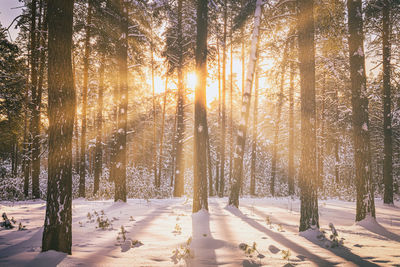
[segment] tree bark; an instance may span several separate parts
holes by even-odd
[[[250,111],[251,89],[253,81],[254,75],[255,70],[257,62],[260,25],[262,10],[262,0],[257,0],[255,13],[254,20],[254,27],[252,37],[250,54],[249,59],[245,89],[243,92],[241,114],[241,120],[239,125],[239,129],[237,135],[236,143],[234,155],[234,160],[233,181],[231,187],[231,191],[229,199],[229,204],[238,207],[239,205],[239,194],[242,183],[243,169],[243,160],[248,122],[249,115]]]
[[[195,56],[196,58],[196,69],[198,80],[195,90],[195,111],[194,134],[194,182],[193,211],[194,213],[202,209],[208,210],[207,179],[207,146],[206,129],[207,125],[206,104],[206,91],[207,69],[207,43],[208,21],[208,0],[197,0],[197,25],[196,48]]]
[[[314,27],[313,0],[297,0],[298,10],[298,22],[297,26],[298,32],[299,60],[301,95],[301,140],[302,144],[300,170],[300,176],[299,180],[301,193],[300,198],[301,199],[300,222],[299,231],[305,231],[313,226],[319,227],[318,208],[316,167],[316,112],[315,89],[315,57],[314,34]]]
[[[73,79],[71,58],[72,36],[73,0],[53,0],[48,2],[48,30],[49,34],[48,49],[48,92],[49,114],[49,147],[48,180],[46,213],[42,243],[42,251],[54,250],[71,254],[72,234],[72,144],[73,129],[75,110],[75,93],[73,85]]]
[[[373,196],[370,157],[370,138],[369,127],[368,100],[366,88],[365,60],[363,43],[364,39],[363,32],[362,5],[361,0],[347,1],[348,17],[349,39],[350,71],[352,98],[352,118],[353,130],[354,152],[355,163],[356,183],[357,198],[356,221],[360,221],[364,219],[369,215],[375,218],[375,209]]]

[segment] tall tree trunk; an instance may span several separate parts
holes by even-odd
[[[150,34],[151,44],[150,42],[151,54],[151,78],[152,93],[153,115],[153,132],[152,153],[152,162],[153,166],[154,182],[156,188],[160,188],[160,184],[157,178],[158,178],[157,173],[157,149],[156,122],[156,99],[155,92],[154,71],[154,52],[153,33],[153,29],[152,31],[153,23],[153,14],[151,14]]]
[[[218,80],[218,115],[217,119],[218,123],[218,128],[220,132],[222,126],[221,125],[221,78],[220,57],[219,40],[218,35],[219,37],[219,30],[218,23],[216,23],[216,30],[217,34],[216,38],[217,48],[217,70],[218,76],[217,74]],[[221,150],[221,141],[217,142],[216,155],[216,171],[215,190],[218,195],[220,184],[220,174]]]
[[[301,192],[300,199],[301,199],[300,222],[299,231],[305,231],[313,226],[319,227],[318,208],[316,165],[316,111],[315,88],[315,57],[314,34],[313,0],[297,0],[298,10],[298,23],[297,27],[298,31],[299,62],[301,94],[301,140],[302,144],[300,170],[300,175],[299,179]]]
[[[85,27],[86,36],[85,37],[85,48],[83,61],[84,67],[83,87],[82,88],[83,91],[82,96],[82,117],[81,140],[81,145],[80,150],[81,148],[80,159],[80,169],[79,192],[79,197],[85,197],[85,189],[86,185],[85,181],[86,171],[86,143],[87,121],[87,105],[88,83],[89,66],[90,46],[91,32],[92,10],[92,0],[88,0],[88,8],[87,19]]]
[[[239,205],[239,194],[242,183],[243,169],[243,160],[248,122],[249,115],[250,111],[251,91],[256,65],[257,64],[259,36],[261,16],[262,14],[262,0],[257,0],[256,5],[254,20],[254,27],[252,36],[251,47],[248,66],[246,82],[245,88],[242,99],[241,118],[238,131],[235,149],[234,160],[233,181],[231,187],[231,191],[229,199],[229,204],[238,207]]]
[[[391,65],[390,60],[391,56],[390,29],[391,29],[390,12],[389,0],[384,0],[384,6],[382,9],[382,18],[383,30],[382,32],[383,36],[382,41],[383,53],[383,100],[384,110],[383,114],[384,120],[384,155],[383,178],[385,187],[384,196],[384,203],[389,204],[393,204],[393,183],[392,162],[392,158],[393,150],[392,145],[391,104],[391,86],[390,82],[391,78]]]
[[[230,146],[229,152],[230,150],[229,161],[229,186],[230,186],[232,182],[233,166],[232,168],[233,160],[233,15],[233,11],[231,11],[231,15],[230,22],[231,25],[230,30],[230,138],[229,142]]]
[[[225,188],[225,152],[226,130],[226,62],[227,54],[226,50],[227,50],[226,46],[227,38],[227,0],[224,0],[224,14],[223,21],[224,19],[223,34],[223,45],[222,68],[222,97],[221,132],[221,149],[220,153],[221,157],[220,176],[219,197],[223,197]]]
[[[114,182],[115,180],[115,193],[114,200],[126,202],[126,142],[128,102],[128,67],[127,63],[128,57],[128,14],[127,5],[128,3],[123,0],[118,0],[118,6],[119,14],[121,14],[120,28],[121,40],[119,41],[117,54],[118,60],[117,60],[119,68],[119,93],[118,122],[118,124],[116,154],[116,164]]]
[[[49,34],[48,49],[48,92],[49,114],[49,150],[48,173],[47,201],[42,244],[42,251],[54,250],[66,253],[71,254],[72,235],[72,141],[75,110],[75,93],[73,85],[73,79],[71,59],[72,37],[73,0],[54,0],[48,2],[48,30]]]
[[[103,109],[103,99],[104,83],[105,61],[105,51],[101,51],[101,55],[99,71],[99,86],[98,91],[97,112],[97,116],[96,120],[97,128],[95,152],[95,159],[94,182],[94,190],[93,194],[95,195],[99,190],[99,186],[100,178],[102,174],[103,152],[102,138],[103,126],[103,117],[102,113]]]
[[[179,51],[178,56],[178,65],[177,69],[178,75],[178,103],[177,130],[176,153],[176,170],[175,174],[174,195],[176,197],[181,197],[184,193],[184,169],[185,171],[184,163],[183,146],[185,126],[184,121],[184,96],[183,69],[183,51],[182,44],[183,40],[182,25],[182,0],[178,0],[178,24],[177,28],[178,32],[178,47]]]
[[[294,143],[294,84],[295,68],[294,59],[291,57],[289,65],[290,69],[289,84],[289,147],[288,152],[289,156],[288,163],[288,195],[294,195],[295,191],[294,184],[295,177],[294,158],[294,148],[295,150]],[[290,41],[290,52],[293,56],[294,50],[294,41],[293,37]]]
[[[362,5],[361,0],[347,1],[348,17],[349,39],[350,72],[352,95],[352,120],[353,128],[354,150],[357,198],[356,222],[364,219],[369,215],[375,217],[375,209],[372,186],[372,179],[370,159],[370,140],[369,125],[368,100],[366,88],[365,60],[363,43],[364,39],[363,32]]]
[[[41,110],[41,105],[43,86],[44,76],[44,72],[46,56],[45,50],[47,38],[47,11],[46,4],[41,0],[40,1],[39,30],[38,39],[39,44],[40,42],[39,67],[39,77],[37,90],[35,98],[33,102],[34,107],[32,111],[33,136],[32,149],[32,194],[34,198],[40,198],[40,188],[39,184],[40,166],[40,156],[41,152],[40,139],[40,132]]]
[[[253,129],[252,138],[253,136],[252,144],[251,161],[250,190],[250,194],[254,196],[255,194],[256,196],[256,168],[257,146],[257,134],[258,136],[257,129],[258,123],[257,119],[258,115],[258,101],[259,79],[259,69],[257,66],[255,76],[255,85],[254,92],[255,98],[254,102],[253,119]]]
[[[29,138],[28,120],[29,114],[29,83],[26,83],[26,87],[24,103],[24,130],[23,143],[22,164],[22,170],[24,177],[24,195],[26,199],[29,195],[29,165],[30,167],[29,161],[30,163],[29,156],[29,144],[28,146]],[[29,62],[28,65],[29,67]]]
[[[285,44],[285,47],[283,53],[281,68],[281,72],[280,89],[278,97],[278,102],[276,108],[275,130],[274,137],[273,151],[271,169],[271,176],[270,191],[272,196],[276,195],[275,194],[275,182],[277,171],[277,154],[279,138],[279,134],[281,117],[282,108],[284,95],[284,80],[287,60],[288,46],[288,40]]]
[[[195,90],[195,107],[194,138],[194,182],[193,211],[194,213],[202,209],[208,210],[207,179],[207,154],[206,156],[207,146],[206,129],[207,125],[206,104],[206,91],[207,69],[207,43],[208,21],[208,0],[197,0],[197,25],[196,48],[195,56],[196,60],[196,70],[198,77],[198,81]]]
[[[32,0],[31,5],[31,13],[30,46],[30,50],[31,56],[30,60],[31,66],[31,98],[30,105],[31,115],[29,127],[29,140],[29,161],[27,162],[29,166],[29,170],[32,170],[32,198],[39,198],[39,173],[41,171],[37,169],[37,158],[39,154],[34,150],[33,141],[36,145],[40,142],[36,139],[40,136],[36,136],[37,130],[38,125],[36,124],[35,117],[37,113],[36,110],[37,86],[38,80],[38,38],[36,20],[38,15],[37,12],[37,0]],[[33,160],[35,160],[35,166],[33,166]],[[40,170],[40,160],[39,162],[39,168]],[[30,176],[30,172],[26,174]]]

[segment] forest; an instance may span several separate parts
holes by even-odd
[[[400,0],[5,0],[0,3],[0,214],[0,266],[369,266],[400,266]]]

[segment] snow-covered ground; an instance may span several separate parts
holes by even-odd
[[[267,266],[308,266],[312,265],[325,266],[400,266],[400,202],[395,203],[396,207],[383,205],[377,198],[377,223],[372,219],[354,225],[355,203],[333,200],[321,200],[319,209],[321,230],[325,230],[327,239],[331,233],[328,223],[333,223],[339,234],[338,239],[344,238],[343,246],[332,248],[327,246],[330,242],[316,237],[314,232],[298,233],[299,210],[299,201],[285,198],[279,199],[269,199],[249,198],[241,199],[240,209],[226,207],[227,199],[210,198],[209,203],[209,213],[204,211],[191,215],[191,199],[180,199],[144,200],[131,199],[126,203],[115,203],[111,201],[87,201],[80,199],[73,201],[73,239],[72,256],[52,251],[40,254],[45,208],[45,201],[14,202],[0,202],[0,213],[6,212],[9,218],[13,217],[28,229],[20,232],[16,229],[0,231],[0,266],[187,266],[255,266],[259,264]],[[239,247],[240,242],[252,246],[255,241],[258,252],[254,252],[251,259]],[[97,228],[97,217],[111,221],[112,226],[105,230]],[[121,231],[122,225],[127,232],[124,243]],[[266,257],[260,259],[256,257],[259,253]]]

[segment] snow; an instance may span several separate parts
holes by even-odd
[[[0,210],[27,227],[27,231],[9,230],[0,230],[0,266],[172,266],[258,266],[254,263],[266,266],[282,266],[288,264],[299,266],[333,266],[391,266],[400,264],[400,210],[398,201],[392,206],[382,204],[382,200],[376,199],[377,211],[377,220],[370,217],[355,224],[355,203],[336,200],[321,200],[319,208],[321,228],[298,233],[299,213],[300,201],[289,198],[243,198],[239,209],[227,205],[227,198],[209,198],[209,211],[202,210],[192,215],[191,199],[181,198],[147,200],[129,199],[127,203],[119,202],[115,203],[111,200],[93,201],[79,199],[73,200],[73,238],[72,255],[51,251],[40,253],[45,213],[45,201],[0,202]],[[327,245],[327,239],[321,238],[321,231],[328,239],[331,232],[329,223],[334,225],[339,239],[344,238],[343,246],[332,248]],[[111,229],[102,230],[96,227],[96,218],[88,219],[87,213],[94,215],[94,211],[109,219],[112,225]],[[238,246],[242,243],[252,245],[255,241],[258,252],[266,257],[261,259],[248,257]],[[126,240],[117,240],[122,225],[125,229]],[[290,251],[289,260],[283,258],[285,251]]]

